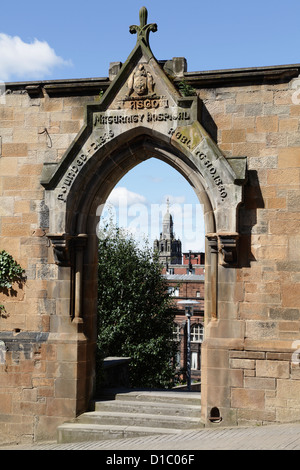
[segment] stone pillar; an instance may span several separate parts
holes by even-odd
[[[210,266],[208,276],[206,276],[206,281],[208,284],[209,292],[205,292],[205,298],[210,299],[210,302],[208,316],[209,321],[217,319],[217,296],[218,274],[218,239],[216,234],[207,234],[206,239],[207,237],[208,246],[209,250]]]
[[[212,301],[207,303],[208,315],[205,325],[205,339],[202,345],[201,394],[202,405],[201,409],[203,422],[207,425],[217,425],[221,423],[225,425],[236,425],[236,414],[231,410],[231,401],[230,391],[233,383],[241,385],[239,381],[240,377],[235,372],[230,370],[230,351],[234,349],[238,350],[243,348],[244,334],[242,323],[237,317],[237,310],[238,292],[236,276],[238,234],[219,234],[213,233],[207,235],[207,252],[209,261],[206,273],[206,294]]]
[[[208,423],[209,407],[209,388],[210,384],[209,377],[210,360],[211,358],[209,349],[210,339],[211,325],[217,323],[217,299],[218,265],[218,241],[216,233],[211,233],[206,235],[206,245],[205,288],[205,337],[201,347],[201,411],[202,421],[206,424]]]
[[[83,275],[83,264],[84,250],[88,235],[81,234],[77,236],[71,236],[67,234],[49,234],[47,238],[51,240],[54,252],[54,260],[58,267],[58,277],[51,282],[48,296],[56,301],[56,314],[51,317],[48,343],[52,348],[55,368],[53,364],[53,378],[54,392],[49,405],[49,416],[42,419],[37,432],[43,437],[44,429],[52,423],[59,424],[64,420],[74,418],[80,413],[86,410],[86,379],[87,339],[84,333],[84,317],[82,309]]]
[[[83,285],[83,252],[86,245],[87,239],[87,235],[83,234],[79,234],[74,240],[75,260],[75,286],[74,309],[74,314],[73,321],[76,323],[83,323],[82,314],[82,309],[83,303],[82,299]]]

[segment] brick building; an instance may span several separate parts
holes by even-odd
[[[167,207],[167,211],[163,218],[163,229],[159,240],[154,240],[154,249],[158,254],[163,267],[162,272],[168,283],[169,292],[172,294],[176,310],[176,315],[174,321],[174,339],[178,344],[178,352],[176,360],[178,367],[178,375],[180,380],[184,381],[186,377],[187,347],[187,321],[184,307],[180,302],[186,300],[191,300],[199,302],[195,306],[191,320],[191,378],[195,381],[200,381],[201,375],[201,347],[204,337],[204,290],[205,254],[201,252],[196,253],[190,251],[186,253],[181,253],[181,241],[175,239],[173,231],[173,218],[169,210],[169,201]]]
[[[178,349],[177,362],[179,371],[178,372],[181,379],[184,380],[185,376],[187,357],[187,320],[184,308],[179,302],[186,300],[195,300],[197,303],[193,310],[193,315],[191,318],[191,379],[199,382],[201,377],[201,345],[204,339],[204,274],[176,274],[177,268],[180,270],[183,265],[178,265],[174,267],[174,274],[165,273],[165,276],[168,282],[169,290],[172,294],[174,302],[176,306],[176,315],[174,321],[174,340],[178,342]],[[203,265],[198,269],[203,271]]]

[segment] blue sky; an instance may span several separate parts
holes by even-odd
[[[234,0],[207,2],[196,0],[117,0],[106,2],[91,0],[80,2],[65,0],[46,2],[32,0],[5,2],[1,4],[0,47],[0,81],[44,80],[76,78],[107,77],[110,62],[126,60],[136,42],[136,36],[129,33],[129,25],[139,24],[139,9],[145,5],[148,10],[148,22],[156,22],[159,30],[150,36],[151,49],[158,60],[182,56],[186,57],[189,71],[211,70],[300,63],[300,0],[274,0],[243,2]],[[131,200],[144,205],[162,204],[169,195],[171,203],[193,205],[198,203],[192,190],[182,177],[167,165],[151,159],[132,170],[119,184],[119,194],[127,190]],[[184,249],[203,249],[201,242],[184,241]]]
[[[141,6],[146,6],[149,13],[147,22],[157,22],[159,31],[151,35],[151,47],[157,59],[167,59],[176,56],[183,56],[187,58],[189,71],[298,63],[300,36],[299,20],[300,14],[300,2],[296,0],[253,0],[249,2],[234,0],[221,1],[181,0],[115,0],[108,2],[92,0],[81,2],[66,0],[43,2],[35,0],[22,1],[16,0],[12,2],[2,2],[0,32],[12,37],[17,36],[26,43],[32,43],[35,39],[47,42],[57,55],[66,61],[70,61],[70,65],[55,67],[45,77],[38,74],[16,74],[9,78],[13,81],[19,80],[100,77],[107,76],[109,63],[113,61],[125,61],[135,44],[136,36],[129,34],[129,25],[139,23],[138,13]]]

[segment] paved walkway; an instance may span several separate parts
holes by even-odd
[[[205,450],[300,450],[300,423],[295,424],[286,424],[250,427],[228,428],[209,428],[198,430],[183,431],[177,435],[150,436],[143,438],[120,439],[90,442],[63,444],[52,443],[41,443],[36,445],[0,446],[0,450],[82,450],[125,451],[132,450],[136,451],[143,450],[166,450],[175,451],[186,450],[190,451]]]

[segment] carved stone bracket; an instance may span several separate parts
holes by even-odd
[[[206,237],[208,241],[208,245],[212,254],[218,254],[218,238],[216,234],[207,234]]]
[[[70,266],[71,262],[71,260],[69,246],[71,238],[68,234],[47,234],[48,239],[51,241],[53,249],[55,263],[60,266]]]
[[[219,240],[219,247],[222,258],[221,264],[224,266],[233,267],[237,265],[238,257],[238,246],[239,234],[236,233],[232,234],[218,234]]]
[[[73,258],[74,250],[81,249],[86,245],[87,236],[83,234],[77,235],[72,235],[64,233],[62,234],[47,234],[48,239],[51,241],[53,247],[55,263],[60,266],[71,266],[73,263]]]
[[[86,245],[88,237],[86,234],[71,235],[64,233],[62,234],[49,234],[47,235],[52,244],[54,252],[54,258],[55,262],[58,266],[71,268],[71,306],[70,310],[73,321],[79,325],[83,323],[82,314],[83,270],[84,249]]]
[[[238,249],[239,233],[224,233],[222,234],[207,234],[208,245],[210,249],[211,254],[219,254],[219,261],[222,266],[233,267],[237,265],[238,257]]]

